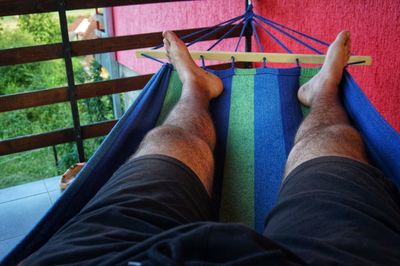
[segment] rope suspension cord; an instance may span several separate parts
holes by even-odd
[[[254,19],[252,18],[250,23],[251,23],[252,28],[253,30],[254,36],[258,45],[260,52],[263,52],[263,48],[262,47],[261,42],[256,29],[254,23]]]
[[[245,23],[243,23],[243,25],[238,41],[234,51],[237,52],[242,38],[245,30],[248,24],[249,20],[249,19],[248,17],[245,21]]]
[[[201,60],[203,69],[204,68],[206,67],[205,64],[205,60],[203,55],[200,56]]]
[[[241,15],[236,17],[220,23],[211,27],[210,27],[191,33],[181,36],[180,37],[183,41],[193,36],[215,29],[219,27],[224,27],[230,25],[231,25],[235,22],[243,18],[246,15]],[[158,49],[164,46],[164,44],[162,43],[152,48],[152,50]],[[212,31],[212,33],[216,33],[218,31]],[[199,42],[197,41],[196,40],[192,42]]]
[[[261,24],[258,21],[254,20],[255,23],[263,30],[277,43],[287,52],[291,54],[294,53],[286,46],[275,36],[269,31]]]
[[[330,44],[328,43],[311,36],[296,30],[281,24],[267,18],[263,17],[266,21],[270,22],[270,23],[288,30],[296,33],[302,36],[319,43],[328,47]],[[254,15],[257,16],[259,15]]]
[[[246,19],[244,19],[239,23],[237,24],[228,31],[221,36],[214,44],[207,49],[207,51],[210,51],[211,50],[222,41],[228,36],[237,28],[241,25],[243,24]]]
[[[211,31],[206,34],[199,37],[187,45],[188,47],[195,43],[200,41],[206,38],[211,35],[220,31],[225,27],[231,25],[237,21],[245,17],[245,15],[241,15],[236,17],[220,23],[214,26],[207,28],[188,34],[181,37],[182,40],[184,40],[204,32]],[[147,58],[163,64],[166,62],[160,60],[155,57],[146,54],[147,49],[142,51],[140,50],[137,51],[138,56]],[[160,48],[164,46],[164,44],[162,43],[152,48],[151,50],[155,50]],[[203,64],[205,67],[204,60],[204,56],[203,59]],[[227,33],[227,35],[225,37],[229,35]],[[219,39],[223,39],[222,37]],[[231,32],[233,31],[228,31]]]
[[[347,65],[352,65],[363,64],[367,62],[364,60],[360,61],[359,61],[347,63]]]
[[[147,54],[142,53],[141,55],[144,57],[148,58],[149,59],[153,60],[162,64],[166,63],[165,62],[158,59],[154,57]]]
[[[231,58],[231,64],[232,70],[234,68],[235,64],[235,58],[233,55]]]
[[[191,33],[181,37],[184,40],[197,34],[208,32],[188,43],[188,47],[207,38],[212,35],[239,21],[239,22],[226,32],[214,43],[205,51],[191,51],[192,59],[201,59],[203,67],[205,66],[205,60],[232,60],[232,56],[236,61],[253,62],[265,62],[288,63],[295,63],[300,67],[300,62],[308,64],[323,64],[325,57],[321,51],[290,33],[292,32],[301,36],[307,39],[318,43],[325,46],[329,46],[329,43],[323,41],[304,33],[283,25],[274,21],[255,14],[252,10],[251,4],[244,14],[218,24],[214,26]],[[251,25],[257,44],[261,52],[259,53],[250,53],[238,52],[239,47],[245,31],[249,24]],[[318,55],[304,54],[296,54],[290,49],[268,29],[264,26],[267,26],[279,32],[317,54]],[[234,52],[210,52],[214,47],[220,43],[226,38],[233,34],[231,33],[240,26],[242,27]],[[276,42],[282,48],[289,54],[279,53],[264,53],[259,35],[256,29],[256,25],[258,27]],[[153,51],[163,46],[163,43],[150,50],[139,50],[135,53],[137,57],[146,57],[154,60],[158,62],[165,63],[159,59],[167,58],[164,51]],[[373,59],[369,56],[351,56],[348,65],[371,65]]]
[[[266,66],[267,61],[265,57],[263,57],[263,67],[266,68],[267,68],[267,64]]]
[[[256,18],[273,28],[277,30],[285,35],[303,45],[309,49],[317,53],[318,54],[323,54],[323,53],[310,45],[299,39],[293,35],[279,28],[265,20],[263,17],[256,15],[254,15],[255,17]]]
[[[229,23],[220,27],[216,28],[210,32],[192,41],[187,44],[187,47],[189,47],[194,44],[198,42],[202,41],[206,38],[212,35],[213,34],[218,32],[225,28],[227,26],[231,25],[235,22],[243,18],[244,16],[239,17],[241,18],[236,19],[236,20]]]

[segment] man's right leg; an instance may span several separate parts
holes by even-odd
[[[212,150],[215,144],[215,136],[214,127],[208,109],[210,100],[222,93],[222,83],[219,78],[199,68],[191,58],[184,43],[173,32],[164,32],[164,41],[171,62],[177,70],[183,85],[181,98],[169,115],[163,125],[149,132],[134,155],[125,164],[121,166],[85,207],[72,219],[61,228],[44,246],[25,261],[26,265],[52,265],[62,263],[70,263],[98,265],[131,248],[140,250],[143,242],[150,242],[158,235],[179,226],[213,219],[210,197],[212,189],[213,173],[213,157]]]
[[[299,101],[311,107],[311,111],[300,127],[296,136],[295,144],[288,158],[283,182],[276,205],[267,218],[265,232],[266,236],[284,246],[310,264],[319,265],[365,265],[369,264],[380,265],[400,265],[400,195],[379,170],[369,165],[361,136],[351,124],[339,99],[339,85],[344,67],[350,55],[350,40],[347,32],[342,32],[330,47],[324,64],[319,74],[303,86],[298,93]]]

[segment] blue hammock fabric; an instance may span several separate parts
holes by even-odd
[[[234,103],[233,98],[242,91],[242,98],[253,102],[254,111],[249,112],[245,118],[250,121],[248,125],[253,125],[254,136],[250,140],[243,140],[244,144],[253,142],[253,154],[241,154],[243,160],[247,161],[250,156],[254,161],[253,170],[254,178],[247,190],[253,188],[252,204],[241,206],[243,210],[250,206],[250,212],[254,212],[254,221],[249,221],[258,231],[262,230],[265,216],[274,204],[279,190],[282,172],[287,155],[292,147],[295,133],[302,119],[302,113],[296,95],[301,73],[311,73],[310,77],[319,70],[297,68],[285,69],[260,68],[256,69],[231,69],[213,72],[223,80],[224,92],[219,98],[212,102],[211,111],[216,125],[218,144],[215,151],[216,163],[214,201],[217,211],[230,206],[225,203],[231,199],[229,193],[224,195],[223,187],[229,184],[230,180],[222,180],[228,176],[224,172],[227,166],[230,148],[228,132],[234,132],[235,126],[231,117]],[[169,83],[173,67],[166,63],[152,78],[134,103],[116,125],[83,169],[77,178],[36,226],[10,254],[2,261],[6,265],[14,265],[39,248],[64,224],[77,214],[137,148],[146,133],[162,121],[160,114],[172,108],[173,104],[169,103],[167,109],[165,100],[168,96],[169,90],[177,85]],[[342,98],[347,111],[366,141],[369,153],[375,165],[381,169],[400,189],[400,165],[397,159],[400,155],[400,135],[390,127],[374,108],[362,92],[349,73],[345,72],[342,83],[343,93]],[[252,219],[245,213],[239,213],[245,223]],[[241,197],[231,200],[230,205],[240,205]],[[235,88],[235,84],[243,84],[242,78],[247,85],[242,88]],[[236,215],[220,219],[236,221]],[[250,191],[239,191],[240,196]],[[175,93],[175,102],[180,95]],[[235,159],[230,164],[235,165]],[[235,207],[229,209],[234,212]]]
[[[384,119],[377,111],[369,101],[350,74],[346,71],[342,82],[342,86],[344,90],[343,102],[349,115],[356,127],[360,132],[366,144],[368,154],[372,160],[373,164],[382,170],[388,178],[390,178],[400,190],[400,136]]]
[[[76,215],[107,181],[112,175],[126,160],[137,148],[145,134],[154,127],[157,121],[164,98],[167,90],[169,77],[172,67],[169,65],[164,65],[151,79],[133,104],[115,126],[95,153],[85,165],[78,177],[61,196],[52,207],[38,223],[2,262],[5,265],[15,265],[23,259],[46,243],[46,242],[58,229]]]
[[[266,214],[272,207],[277,197],[286,158],[293,144],[295,133],[302,120],[302,113],[296,97],[299,83],[300,68],[283,69],[263,68],[256,69],[233,69],[213,72],[223,80],[224,92],[211,106],[211,110],[217,131],[217,144],[215,156],[216,164],[214,200],[216,210],[223,209],[219,217],[221,221],[232,222],[243,222],[261,232]]]

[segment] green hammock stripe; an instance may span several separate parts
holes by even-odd
[[[301,68],[301,71],[299,79],[299,86],[301,86],[311,79],[314,76],[320,71],[320,67],[316,67],[318,68]],[[307,107],[303,105],[301,105],[302,113],[303,113],[303,117],[306,117],[309,112],[310,109]]]
[[[255,209],[254,194],[254,76],[256,73],[256,69],[235,69],[235,74],[232,78],[232,87],[228,131],[222,193],[221,198],[220,221],[225,222],[240,222],[254,228]],[[157,124],[161,125],[179,99],[182,91],[182,84],[175,70],[173,70],[170,79],[166,95]],[[320,68],[302,68],[299,80],[300,87],[301,86],[319,72]],[[308,112],[308,108],[303,107],[303,113],[304,117]]]
[[[242,222],[254,228],[254,81],[255,69],[236,69],[235,74],[232,79],[232,85],[231,102],[227,141],[227,147],[224,171],[222,196],[221,201],[220,220],[224,222]]]
[[[176,70],[174,69],[171,73],[167,91],[162,108],[157,122],[157,126],[161,125],[165,120],[169,113],[178,101],[181,95],[182,87],[182,83],[179,78]]]

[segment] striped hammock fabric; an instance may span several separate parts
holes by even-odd
[[[217,215],[216,219],[225,222],[242,222],[262,232],[264,220],[276,200],[280,185],[286,158],[293,144],[294,137],[303,117],[303,112],[296,95],[299,86],[318,72],[318,68],[296,68],[285,69],[264,68],[248,69],[232,68],[213,72],[223,80],[224,88],[223,94],[211,103],[211,110],[217,133],[217,145],[215,151],[215,181],[213,199]],[[135,151],[146,133],[156,126],[161,124],[180,97],[182,85],[171,64],[164,64],[148,83],[134,103],[111,131],[102,144],[82,170],[77,178],[36,226],[2,262],[6,264],[15,264],[39,248],[64,224],[77,214],[107,181],[112,175]],[[400,189],[400,136],[377,112],[362,92],[349,73],[345,72],[342,82],[342,99],[349,115],[363,136],[370,156],[375,166],[379,167]]]
[[[276,201],[284,170],[286,159],[292,147],[296,132],[303,118],[309,111],[297,101],[297,89],[319,72],[319,68],[301,68],[297,67],[287,69],[265,68],[241,69],[230,69],[219,71],[211,71],[223,80],[224,88],[223,94],[211,104],[211,110],[217,131],[217,145],[215,153],[216,167],[214,195],[214,202],[218,213],[219,220],[223,222],[242,222],[262,233],[265,218]],[[355,121],[366,138],[370,154],[382,169],[392,168],[394,172],[390,170],[385,173],[393,178],[399,185],[399,161],[392,155],[399,152],[399,135],[389,127],[374,109],[362,92],[347,72],[343,84],[344,96],[343,98],[353,120],[358,118],[360,114],[355,114],[350,111],[365,112],[376,119],[375,124],[367,128],[369,123],[360,125],[359,120]],[[160,125],[180,97],[182,85],[177,75],[176,71],[172,71],[166,95],[158,122]],[[388,127],[384,131],[391,132],[393,137],[384,138],[385,142],[378,145],[388,146],[387,138],[398,144],[393,146],[398,150],[381,152],[383,157],[375,156],[374,151],[378,146],[369,140],[370,135],[374,138],[376,128]],[[390,163],[388,157],[392,157],[392,167]],[[385,165],[380,165],[383,161]]]

